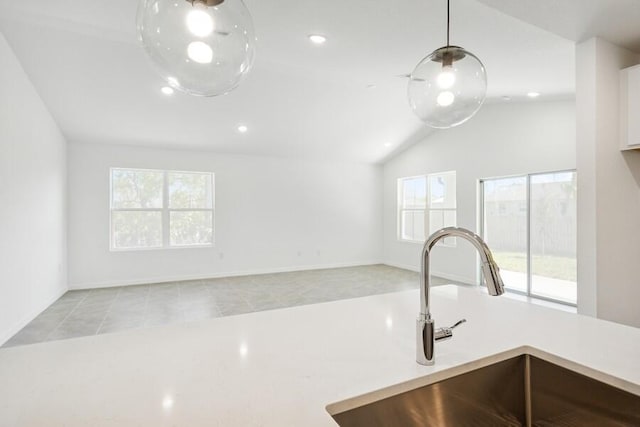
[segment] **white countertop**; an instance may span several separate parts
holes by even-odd
[[[474,288],[446,286],[432,289],[432,310],[437,326],[447,326],[462,318],[468,321],[455,330],[453,339],[436,345],[436,366],[426,367],[415,364],[415,321],[419,304],[418,290],[214,319],[188,324],[82,338],[0,350],[0,426],[331,426],[336,425],[325,409],[325,405],[397,384],[420,381],[430,374],[519,347],[530,346],[627,381],[626,385],[640,392],[640,329],[625,326],[499,297],[491,297]]]

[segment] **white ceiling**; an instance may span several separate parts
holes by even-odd
[[[500,0],[478,0],[483,3],[517,18],[575,42],[579,42],[597,36],[633,51],[640,52],[640,0],[530,0],[526,1]]]
[[[369,162],[379,162],[428,131],[412,113],[406,101],[406,80],[395,76],[410,72],[418,61],[445,42],[445,0],[246,0],[258,33],[258,52],[254,69],[238,89],[222,97],[200,98],[177,93],[169,98],[158,91],[163,84],[150,65],[136,39],[135,26],[136,0],[82,1],[75,0],[35,1],[0,0],[0,27],[70,142],[105,143],[211,150],[228,153],[285,156]],[[572,41],[519,20],[524,10],[505,6],[514,3],[537,3],[507,0],[483,0],[490,5],[508,8],[517,19],[475,0],[452,1],[452,43],[465,47],[483,60],[489,77],[488,97],[499,99],[505,95],[518,99],[531,89],[543,93],[541,99],[574,94],[574,48]],[[311,45],[306,37],[310,32],[328,35],[328,42],[320,47]],[[235,130],[240,123],[249,125],[249,132],[241,135]]]

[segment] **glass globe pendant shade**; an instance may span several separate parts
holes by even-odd
[[[415,114],[428,125],[433,128],[444,129],[457,126],[469,120],[481,107],[486,97],[487,81],[485,68],[479,59],[471,53],[460,47],[454,46],[447,46],[438,49],[422,60],[411,73],[408,88],[408,96],[410,105]]]
[[[137,17],[137,29],[140,41],[158,72],[171,87],[198,96],[214,96],[224,94],[237,87],[252,66],[255,54],[255,37],[252,19],[242,0],[140,0]]]

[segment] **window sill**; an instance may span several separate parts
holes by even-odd
[[[422,241],[410,240],[401,239],[397,239],[397,241],[401,243],[416,244],[422,245],[426,242]]]
[[[577,307],[572,305],[561,303],[524,295],[507,290],[502,296],[511,299],[519,301],[527,302],[531,304],[542,306],[575,314],[577,313]]]
[[[397,242],[401,243],[410,244],[416,244],[421,246],[424,245],[425,241],[419,241],[409,240],[397,239]],[[444,244],[441,242],[439,242],[435,244],[437,247],[450,248],[455,248],[458,246],[456,245],[452,245]]]
[[[152,252],[166,250],[172,250],[195,249],[211,249],[215,248],[215,244],[208,245],[194,245],[174,246],[164,247],[142,248],[110,248],[110,252],[114,253],[137,252]]]

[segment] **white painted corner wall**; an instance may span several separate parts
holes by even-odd
[[[455,170],[457,174],[457,225],[478,232],[478,180],[482,178],[498,177],[575,168],[575,104],[574,100],[550,101],[537,100],[533,102],[495,104],[485,105],[474,118],[461,126],[448,130],[435,132],[384,164],[384,263],[418,271],[422,244],[402,242],[397,239],[397,178]],[[435,250],[432,262],[432,274],[453,280],[473,284],[478,283],[474,248],[466,242],[458,241],[457,247],[439,247]]]
[[[69,193],[69,282],[72,289],[204,278],[212,277],[380,263],[382,259],[382,167],[376,165],[219,154],[208,152],[138,148],[127,146],[70,143],[68,153]],[[109,171],[111,167],[206,171],[215,172],[215,244],[214,248],[173,249],[109,252]]]
[[[0,346],[67,290],[66,221],[66,142],[57,125],[1,32],[0,34],[0,201],[0,271],[2,275],[0,282]]]
[[[640,310],[637,305],[640,300],[640,151],[620,152],[619,131],[619,70],[640,63],[640,54],[634,53],[598,38],[593,38],[577,45],[576,52],[577,147],[578,183],[578,281],[579,285],[578,302],[579,312],[620,323],[640,327]]]

